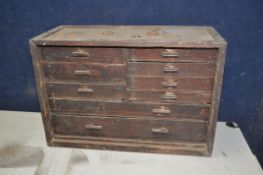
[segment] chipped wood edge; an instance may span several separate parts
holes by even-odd
[[[48,98],[46,92],[46,87],[44,73],[43,66],[41,58],[40,48],[36,46],[34,42],[31,40],[30,39],[29,43],[33,66],[35,77],[37,91],[39,103],[40,105],[41,114],[45,132],[47,144],[51,146],[54,134],[53,126],[51,116],[51,110],[49,105]]]
[[[38,45],[45,46],[77,46],[82,47],[80,46],[91,47],[135,47],[139,48],[152,47],[152,48],[157,47],[164,47],[191,48],[217,48],[221,46],[222,42],[214,42],[216,41],[198,43],[194,42],[184,42],[186,43],[180,42],[168,42],[170,43],[164,42],[159,42],[132,41],[91,41],[93,40],[87,41],[69,41],[65,40],[55,41],[50,41],[41,39],[34,42]]]
[[[64,28],[66,26],[61,26],[63,25],[59,26],[58,26],[45,32],[38,35],[30,39],[30,41],[34,43],[35,45],[39,45],[38,44],[39,41],[44,39],[46,37],[52,34],[53,34],[58,31]],[[45,42],[42,42],[44,43],[40,44],[44,46],[45,44]]]

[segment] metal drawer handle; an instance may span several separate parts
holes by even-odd
[[[169,132],[169,130],[167,128],[163,127],[159,128],[154,128],[150,129],[152,130],[152,133],[161,134],[168,134]]]
[[[164,50],[166,51],[161,52],[161,56],[164,58],[169,58],[174,57],[175,58],[179,57],[179,53],[177,51],[169,49]]]
[[[73,51],[72,54],[73,57],[89,57],[89,53],[83,50],[76,50],[78,51]]]
[[[161,85],[165,87],[175,87],[179,84],[177,83],[172,81],[168,81],[166,82],[162,82]]]
[[[100,125],[87,124],[86,126],[85,124],[85,128],[90,129],[97,130],[101,130],[103,127]]]
[[[170,73],[174,72],[178,72],[179,70],[179,68],[174,66],[175,65],[173,65],[169,63],[167,63],[164,68],[163,71],[164,72]]]
[[[79,88],[76,90],[80,93],[92,93],[94,90],[90,88],[86,88],[88,87],[84,88]]]
[[[77,70],[73,73],[76,75],[85,75],[90,76],[91,74],[92,73],[88,70]]]
[[[171,112],[171,110],[170,109],[163,106],[161,106],[161,108],[152,109],[152,112],[156,114],[170,114]]]
[[[160,97],[163,99],[169,100],[173,100],[177,99],[177,97],[173,92],[166,92],[165,94]]]

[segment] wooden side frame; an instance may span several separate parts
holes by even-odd
[[[35,77],[36,84],[38,96],[42,118],[43,123],[45,132],[46,140],[48,145],[51,146],[53,142],[54,133],[51,116],[51,111],[47,95],[45,79],[44,75],[44,71],[42,61],[40,48],[36,45],[34,43],[31,39],[29,42],[29,43],[33,66]]]
[[[214,40],[222,41],[219,44],[218,51],[218,55],[216,73],[214,81],[213,96],[212,98],[213,100],[211,104],[211,112],[210,117],[208,123],[208,127],[207,134],[208,132],[207,139],[207,155],[211,156],[213,148],[216,128],[216,124],[218,117],[220,101],[222,86],[223,81],[224,69],[226,54],[227,43],[216,31],[213,27],[209,27],[211,28],[208,28],[208,32],[216,39]]]

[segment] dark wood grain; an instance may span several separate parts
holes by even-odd
[[[55,82],[49,82],[47,85],[47,92],[49,97],[65,97],[72,98],[93,99],[101,99],[101,100],[105,99],[109,99],[124,100],[126,95],[126,88],[125,84],[99,84],[79,83],[65,83],[59,82],[61,83]]]
[[[124,64],[111,64],[107,65],[103,64],[88,64],[72,62],[70,63],[59,63],[55,62],[57,63],[45,63],[44,65],[44,69],[46,78],[53,80],[75,81],[83,82],[98,81],[103,81],[101,82],[110,81],[124,81],[125,79],[125,71],[126,69]],[[83,75],[74,73],[77,71],[86,71],[91,73],[89,74],[83,74]]]
[[[128,76],[127,79],[127,86],[129,89],[144,90],[175,90],[196,91],[211,91],[213,88],[213,78],[190,78],[192,77],[186,78],[179,78],[181,77],[176,78],[172,76],[166,77],[154,77],[134,76]],[[173,87],[165,86],[166,81],[167,82],[172,82],[177,84]]]
[[[216,66],[215,64],[211,63],[195,64],[197,63],[158,63],[140,62],[142,63],[134,62],[129,62],[127,68],[127,73],[133,75],[154,76],[163,76],[184,77],[204,77],[213,78],[215,74]],[[178,68],[178,71],[172,72],[165,72],[165,69],[170,66],[174,68]]]
[[[206,92],[180,91],[167,90],[165,91],[143,91],[129,90],[128,93],[128,99],[129,101],[140,102],[147,102],[152,103],[150,102],[163,103],[169,103],[184,104],[182,103],[189,104],[210,104],[211,102],[211,92]]]
[[[99,117],[87,116],[83,117],[73,116],[65,116],[54,115],[53,118],[55,132],[58,134],[70,135],[91,136],[103,137],[114,138],[141,139],[161,141],[172,141],[195,142],[205,142],[206,134],[207,122],[190,122],[171,120],[161,120],[163,119],[155,120],[137,119],[115,118]],[[160,128],[166,128],[168,131],[168,133],[153,133],[151,129],[157,129]],[[100,129],[91,129],[86,127],[91,125],[94,126],[100,126]]]
[[[177,118],[194,119],[207,120],[209,115],[210,108],[206,105],[191,105],[167,104],[163,104],[155,103],[157,104],[141,103],[135,103],[113,102],[114,101],[109,102],[95,101],[75,99],[54,98],[50,99],[52,111],[57,113],[61,112],[66,113],[66,112],[73,113],[77,113],[93,115],[101,115],[120,116],[127,117],[125,116],[138,117],[150,117],[155,118],[153,117],[162,118]],[[162,109],[162,107],[165,109],[170,110],[170,113],[154,113],[152,109]]]
[[[168,63],[175,62],[216,62],[217,60],[218,49],[195,49],[167,48],[137,48],[131,50],[131,55],[129,60],[132,61],[143,61],[164,62],[170,62]],[[167,57],[162,56],[162,53],[166,53],[164,52],[172,53],[170,54],[175,53],[175,56],[171,56]]]
[[[75,61],[81,62],[96,63],[109,63],[120,64],[124,62],[123,53],[123,49],[119,48],[115,48],[99,47],[95,48],[89,47],[41,47],[41,50],[43,57],[44,60],[52,61],[70,61],[68,62]],[[83,52],[85,54],[80,54]]]
[[[29,41],[30,51],[32,56],[32,60],[35,78],[36,80],[36,85],[39,103],[40,103],[40,107],[42,119],[45,131],[46,140],[48,145],[51,145],[53,141],[54,129],[52,123],[51,116],[51,112],[50,105],[48,100],[48,96],[46,92],[46,86],[45,82],[43,66],[42,61],[40,48],[35,45],[35,43],[31,40]]]

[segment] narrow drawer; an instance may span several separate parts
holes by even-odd
[[[47,88],[48,96],[51,97],[65,97],[78,98],[91,99],[89,98],[96,99],[114,99],[125,100],[126,88],[125,84],[118,85],[116,84],[97,84],[77,83],[47,83]]]
[[[207,122],[198,121],[194,122],[181,121],[171,120],[164,120],[158,119],[152,120],[142,119],[120,118],[97,117],[93,116],[77,116],[59,115],[55,115],[51,118],[53,119],[54,129],[55,134],[69,135],[80,136],[90,136],[111,138],[130,139],[140,139],[158,141],[171,141],[194,142],[204,142],[206,137]]]
[[[210,104],[211,102],[211,92],[206,92],[178,91],[173,91],[169,90],[165,91],[137,91],[132,90],[128,91],[128,100],[134,102],[147,102],[166,103],[186,104]]]
[[[123,49],[119,48],[114,48],[100,47],[102,48],[94,47],[46,47],[42,47],[41,50],[43,59],[49,61],[78,61],[92,63],[115,63],[119,64],[124,62],[123,55]]]
[[[131,49],[130,54],[130,61],[143,61],[172,62],[216,62],[218,51],[217,49],[189,49],[169,48],[166,49],[162,48],[138,48],[136,49]]]
[[[58,113],[58,112],[69,113],[75,113],[84,114],[95,115],[120,116],[126,117],[130,116],[136,118],[140,117],[163,118],[175,118],[194,119],[207,120],[209,116],[210,112],[210,105],[197,105],[175,104],[168,104],[152,103],[146,104],[148,103],[113,102],[101,102],[95,101],[74,99],[70,99],[52,98],[50,101],[52,111]]]
[[[134,75],[155,76],[165,76],[184,77],[214,77],[216,69],[216,64],[214,63],[161,63],[141,62],[129,62],[128,65],[128,74]]]
[[[183,78],[177,77],[179,78],[169,77],[148,77],[132,76],[128,76],[127,79],[127,85],[129,89],[144,90],[178,90],[199,91],[211,91],[213,88],[213,78]]]
[[[44,69],[45,75],[48,79],[55,80],[62,80],[67,81],[65,80],[78,81],[84,82],[91,81],[124,81],[125,79],[125,72],[126,72],[124,64],[94,64],[76,63],[70,62],[72,63],[57,63],[47,64],[49,63],[44,64]]]

